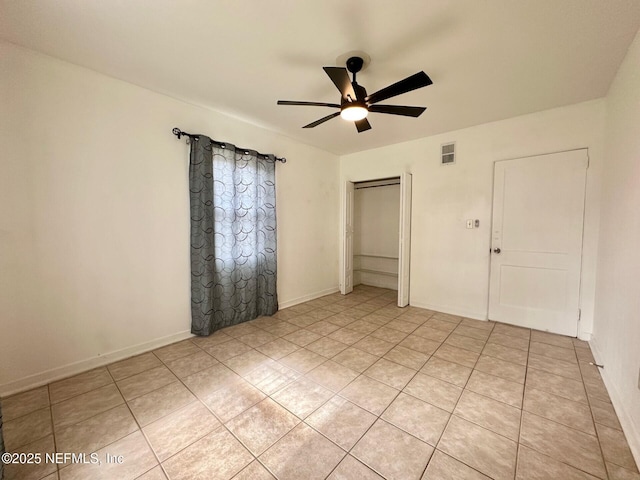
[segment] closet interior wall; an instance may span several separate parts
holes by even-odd
[[[354,205],[354,286],[359,284],[368,285],[397,290],[398,286],[399,226],[400,178],[394,178],[367,182],[359,182],[355,184]]]

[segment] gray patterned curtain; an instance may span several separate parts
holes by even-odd
[[[210,138],[200,135],[197,140],[191,140],[190,163],[191,246],[191,283],[192,333],[205,336],[220,328],[251,320],[263,315],[271,315],[277,311],[276,270],[275,157],[259,155],[254,151],[236,150],[235,146],[227,144],[222,148],[212,143]]]

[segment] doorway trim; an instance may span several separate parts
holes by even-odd
[[[340,202],[339,254],[339,290],[344,295],[353,290],[353,284],[349,285],[349,270],[351,270],[351,283],[353,279],[353,245],[351,241],[351,263],[347,260],[348,236],[353,237],[353,231],[349,232],[349,221],[353,222],[353,215],[349,216],[348,207],[353,208],[353,198],[349,198],[355,183],[379,181],[394,178],[400,178],[401,185],[399,239],[398,278],[398,305],[408,306],[410,296],[410,262],[411,222],[412,218],[411,211],[411,173],[403,171],[393,174],[383,176],[362,178],[342,178],[340,192],[341,197]],[[406,238],[401,238],[403,230],[407,232]],[[402,196],[403,192],[408,193],[404,202]],[[399,248],[402,239],[406,248]],[[400,290],[400,282],[403,282],[404,290]],[[405,281],[401,280],[401,273],[404,273]],[[406,303],[401,299],[400,294],[406,299]],[[404,269],[400,267],[404,264]],[[406,218],[408,221],[403,222]],[[406,188],[408,184],[408,192]],[[408,206],[406,202],[408,198]]]

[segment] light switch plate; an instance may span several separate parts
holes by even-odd
[[[470,219],[466,221],[466,227],[467,229],[471,229],[474,228],[474,220],[472,219]]]

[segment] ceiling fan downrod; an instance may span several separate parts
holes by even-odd
[[[347,70],[352,73],[353,77],[353,83],[357,83],[356,80],[356,75],[362,68],[364,64],[364,60],[360,57],[350,57],[346,63]]]

